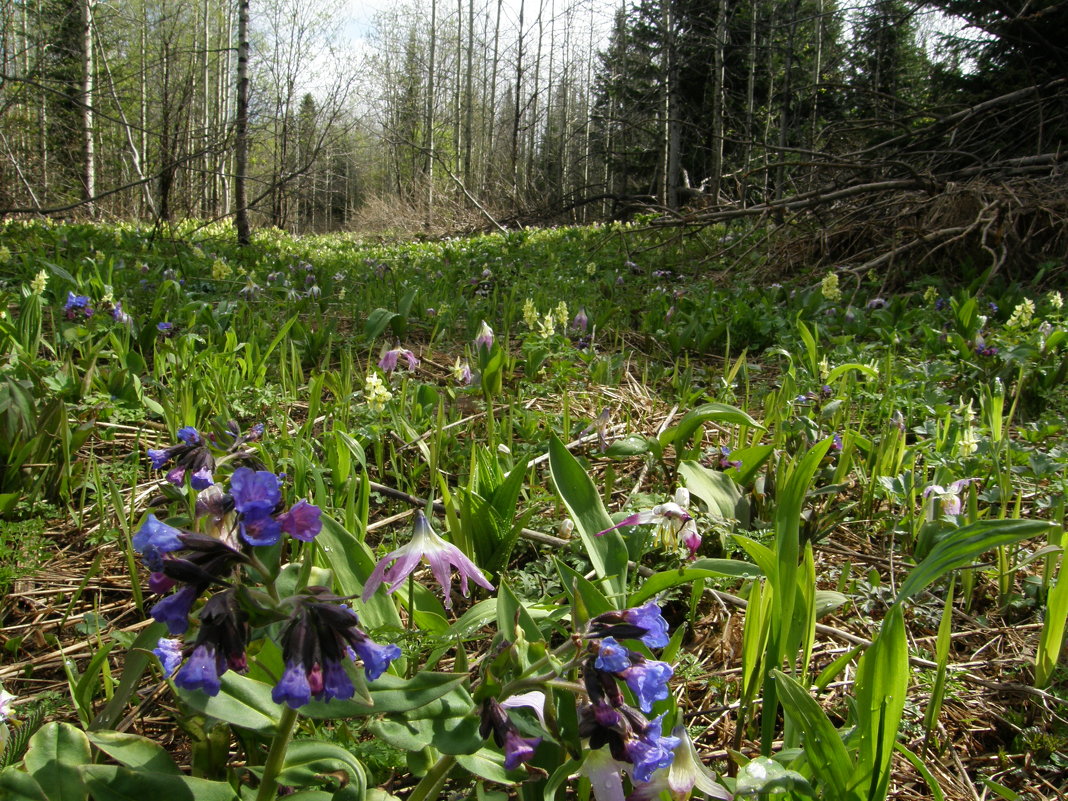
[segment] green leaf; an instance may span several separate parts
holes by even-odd
[[[628,552],[619,531],[607,531],[613,524],[593,483],[574,457],[554,433],[549,440],[550,472],[558,494],[571,514],[597,576],[605,580],[615,598],[615,603],[623,603],[626,587]]]
[[[378,338],[392,322],[394,318],[399,316],[397,313],[383,308],[376,308],[369,315],[365,325],[365,337],[369,340],[374,340]]]
[[[180,772],[170,755],[158,744],[138,735],[113,731],[90,731],[88,735],[90,742],[122,765],[134,769],[157,773],[178,775]]]
[[[855,681],[855,705],[856,723],[854,734],[859,740],[856,765],[850,785],[865,799],[885,799],[890,779],[890,764],[906,699],[909,673],[908,651],[901,605],[897,603],[889,610],[878,635],[859,661]]]
[[[598,587],[587,579],[580,573],[558,559],[554,559],[555,566],[569,597],[574,601],[574,592],[577,591],[585,611],[591,618],[603,613],[616,610],[616,606],[604,595]]]
[[[927,557],[911,571],[901,586],[895,603],[899,604],[913,597],[951,570],[968,564],[975,558],[986,551],[1047,533],[1052,524],[1044,521],[1014,519],[1010,520],[982,520],[962,527],[952,532],[933,547]]]
[[[157,798],[169,801],[230,801],[236,797],[233,788],[227,783],[168,773],[156,773],[108,765],[84,765],[82,771],[85,782],[93,795],[94,801],[143,801],[147,798]]]
[[[405,679],[386,673],[367,685],[369,694],[373,701],[372,705],[356,700],[332,700],[328,702],[313,701],[300,710],[305,716],[318,719],[364,716],[394,712],[405,712],[419,708],[461,686],[468,678],[467,674],[436,673],[425,671],[417,674],[410,679]]]
[[[758,567],[752,563],[730,559],[702,559],[676,570],[659,572],[645,579],[640,588],[629,596],[627,605],[631,607],[639,605],[661,592],[671,587],[689,583],[698,579],[709,578],[759,578],[762,574]]]
[[[9,767],[0,773],[0,796],[7,801],[49,801],[42,788],[31,775],[14,767]]]
[[[662,447],[658,440],[639,435],[632,434],[614,442],[603,451],[602,456],[609,458],[624,458],[642,455],[651,452],[659,458],[662,453]]]
[[[737,519],[744,528],[749,526],[749,508],[738,484],[723,472],[709,469],[693,461],[681,461],[678,467],[679,475],[690,492],[702,501],[710,513],[728,519]]]
[[[774,447],[770,445],[757,445],[746,448],[736,449],[731,452],[730,457],[732,461],[742,461],[741,469],[731,468],[723,472],[737,482],[741,487],[748,487],[754,480],[757,473],[774,452]]]
[[[125,654],[122,675],[111,699],[90,725],[89,730],[104,730],[112,728],[120,719],[130,699],[136,691],[142,677],[150,662],[157,659],[151,652],[160,638],[166,634],[165,624],[153,622],[140,633]]]
[[[826,798],[847,799],[847,786],[852,760],[838,732],[817,703],[795,679],[778,670],[772,670],[771,674],[778,686],[778,694],[785,713],[804,734],[804,744],[805,754],[813,773],[827,789]]]
[[[680,421],[678,425],[663,432],[660,436],[660,442],[664,444],[674,443],[678,454],[684,451],[701,426],[712,421],[728,424],[744,425],[763,430],[764,427],[744,411],[736,407],[720,403],[707,403],[688,412]]]
[[[80,801],[88,795],[79,768],[91,761],[90,745],[86,735],[79,729],[67,723],[59,722],[49,722],[36,732],[30,740],[25,762],[26,769],[38,783],[50,801]]]
[[[511,785],[524,776],[526,772],[521,770],[507,771],[504,767],[504,759],[502,755],[484,748],[474,754],[464,755],[459,755],[455,758],[461,766],[475,775],[488,780],[502,784]]]
[[[460,716],[449,716],[442,711],[431,714],[423,713],[416,717],[409,713],[394,715],[373,722],[370,727],[372,733],[400,749],[410,751],[417,751],[429,745],[443,753],[452,755],[471,754],[483,746],[485,740],[479,733],[479,717],[473,713],[473,706],[469,701],[468,713]],[[438,701],[425,709],[436,709]]]
[[[200,690],[177,689],[178,695],[192,708],[215,719],[265,734],[274,734],[281,710],[271,697],[272,687],[265,683],[228,670],[221,678],[221,690],[216,696],[209,696]]]
[[[364,582],[374,569],[375,561],[370,549],[362,541],[327,514],[321,514],[323,528],[315,539],[334,573],[336,589],[340,595],[360,596],[363,590]],[[392,599],[381,592],[377,592],[360,605],[360,617],[363,624],[368,630],[383,628],[403,629],[403,623]]]
[[[342,771],[349,777],[344,786],[356,785],[361,792],[366,789],[366,778],[362,763],[346,749],[336,744],[317,739],[292,740],[287,749],[284,764],[278,778],[280,784],[289,786],[304,787],[324,784],[325,774]]]

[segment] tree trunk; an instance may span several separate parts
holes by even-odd
[[[96,178],[93,99],[94,79],[93,0],[83,0],[82,6],[83,40],[83,65],[81,101],[82,105],[83,140],[83,198],[86,202],[89,215],[95,217],[96,211],[93,199],[96,194]]]
[[[247,167],[248,89],[248,68],[249,46],[248,38],[249,0],[239,0],[237,86],[235,132],[235,162],[234,193],[235,215],[234,221],[239,245],[250,245],[251,235],[247,209],[246,178]]]

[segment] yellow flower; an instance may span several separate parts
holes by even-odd
[[[523,320],[529,329],[533,329],[537,323],[539,318],[538,311],[532,299],[528,298],[524,301],[522,313]]]
[[[929,286],[925,291],[923,298],[925,304],[929,305],[935,302],[938,297],[938,292],[933,286]]]
[[[538,324],[540,336],[544,338],[551,338],[555,332],[555,319],[553,313],[549,311]]]
[[[1024,328],[1031,324],[1035,310],[1035,303],[1030,299],[1026,298],[1015,307],[1007,323],[1008,326]]]
[[[821,292],[824,298],[832,302],[840,300],[843,295],[839,286],[839,279],[837,273],[829,272],[824,277],[821,282]]]
[[[591,277],[595,275],[597,270],[597,266],[595,262],[589,262],[586,267],[586,271],[587,275]]]
[[[213,264],[212,269],[212,277],[217,280],[223,280],[229,278],[232,274],[232,269],[221,259],[216,259]]]
[[[1050,304],[1054,309],[1059,310],[1063,309],[1064,301],[1060,291],[1051,291],[1048,296],[1048,300]]]
[[[47,286],[48,274],[43,268],[32,280],[30,286],[32,292],[36,295],[42,295]]]
[[[565,329],[569,321],[569,311],[566,302],[560,301],[555,310],[556,324]]]

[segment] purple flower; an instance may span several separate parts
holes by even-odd
[[[378,364],[379,367],[388,373],[394,371],[397,367],[399,358],[403,357],[406,361],[409,370],[413,370],[419,365],[419,360],[412,351],[400,347],[396,347],[384,353]]]
[[[355,692],[355,688],[342,663],[338,661],[328,661],[323,672],[322,691],[324,700],[330,700],[336,698],[344,700],[352,697]],[[371,680],[378,677],[380,673],[371,678]]]
[[[307,542],[311,542],[322,529],[321,512],[320,508],[302,499],[278,518],[282,529],[296,539]]]
[[[572,321],[571,326],[572,329],[582,333],[586,332],[589,324],[589,320],[584,308],[581,308],[577,313]]]
[[[278,478],[275,474],[268,471],[254,471],[246,466],[236,469],[231,477],[230,493],[234,499],[235,507],[242,514],[251,517],[271,514],[281,500]]]
[[[208,696],[214,696],[218,694],[220,687],[220,673],[225,671],[225,662],[220,655],[215,654],[215,646],[211,643],[203,643],[195,647],[190,657],[176,675],[174,681],[177,686],[187,690],[202,689]]]
[[[166,676],[172,676],[182,662],[182,644],[181,640],[168,638],[160,638],[153,652],[160,661]]]
[[[719,466],[721,470],[725,470],[733,468],[737,470],[741,470],[743,463],[739,460],[731,460],[730,458],[732,451],[731,449],[721,445],[720,450]]]
[[[134,548],[139,554],[145,554],[148,549],[153,549],[160,553],[167,553],[179,550],[185,547],[180,537],[181,531],[158,520],[155,515],[150,513],[132,540]]]
[[[484,577],[478,567],[455,546],[444,540],[434,532],[422,511],[417,511],[412,538],[408,544],[389,553],[377,563],[364,588],[362,599],[366,602],[383,582],[389,583],[388,593],[394,593],[425,557],[435,579],[444,590],[444,608],[451,608],[451,567],[455,567],[459,574],[461,595],[468,596],[468,579],[491,591],[494,587]]]
[[[171,459],[170,449],[150,449],[146,452],[152,463],[153,470],[162,470]]]
[[[681,486],[676,492],[673,501],[657,505],[650,510],[630,515],[608,529],[597,533],[598,537],[609,531],[628,526],[655,524],[654,541],[668,548],[676,548],[681,540],[685,543],[690,552],[690,558],[694,557],[701,540],[696,530],[696,525],[687,511],[690,499],[688,490]]]
[[[667,621],[663,617],[659,607],[655,602],[651,601],[640,607],[627,609],[620,614],[625,621],[644,629],[646,633],[640,636],[641,641],[650,648],[659,648],[666,647],[669,642]]]
[[[165,334],[170,334],[173,330],[174,326],[172,322],[159,322],[156,327],[159,332]]]
[[[111,312],[112,318],[117,322],[124,324],[128,324],[132,322],[131,316],[127,313],[123,311],[121,301],[117,301],[113,305]]]
[[[505,758],[504,763],[505,770],[516,770],[520,764],[530,761],[534,757],[536,749],[542,740],[542,737],[530,738],[525,738],[516,730],[509,730],[504,734],[502,746]]]
[[[883,297],[875,297],[867,302],[866,307],[869,310],[876,310],[886,308],[888,303]]]
[[[195,446],[203,444],[203,440],[197,429],[191,426],[186,426],[179,429],[177,433],[177,438],[182,442],[191,446]]]

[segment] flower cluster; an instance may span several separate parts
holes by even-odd
[[[837,274],[833,272],[828,272],[821,281],[821,294],[827,300],[833,302],[839,301],[842,297],[842,292],[839,285],[839,278]]]
[[[32,293],[39,296],[43,294],[47,287],[48,275],[47,271],[42,268],[31,281],[30,288]]]
[[[372,372],[367,375],[365,382],[364,395],[367,403],[372,412],[379,413],[383,411],[388,401],[392,399],[393,395],[385,386],[380,376],[376,372]]]
[[[284,703],[295,709],[310,702],[313,696],[316,700],[347,699],[353,696],[355,688],[344,667],[346,662],[362,661],[367,679],[372,681],[378,678],[401,653],[398,645],[377,645],[360,628],[357,614],[324,587],[313,587],[294,599],[294,610],[282,633],[282,646],[285,671],[271,693],[275,703]]]
[[[64,312],[67,319],[74,320],[79,314],[87,319],[92,316],[94,311],[89,304],[90,302],[88,297],[84,295],[76,295],[72,292],[69,292],[64,306]]]
[[[1030,299],[1025,297],[1014,309],[1007,323],[1008,327],[1026,328],[1031,324],[1035,311],[1035,303]]]
[[[648,659],[619,643],[615,638],[638,639],[649,647],[662,647],[668,644],[667,624],[655,603],[651,602],[641,607],[603,614],[591,620],[585,636],[597,645],[583,662],[582,677],[590,702],[579,709],[579,734],[589,739],[590,754],[583,769],[593,782],[598,798],[622,797],[621,769],[626,767],[636,786],[649,782],[656,771],[667,768],[672,764],[681,738],[662,734],[663,713],[649,721],[642,712],[651,712],[653,704],[669,696],[667,681],[674,675],[671,666],[664,662]],[[623,681],[637,699],[641,713],[626,703],[618,680]]]
[[[215,459],[200,433],[193,426],[185,426],[177,431],[178,444],[162,449],[148,449],[147,454],[154,470],[162,470],[174,463],[166,475],[168,482],[181,487],[188,473],[191,486],[198,491],[205,489],[214,483],[213,472],[215,468]]]

